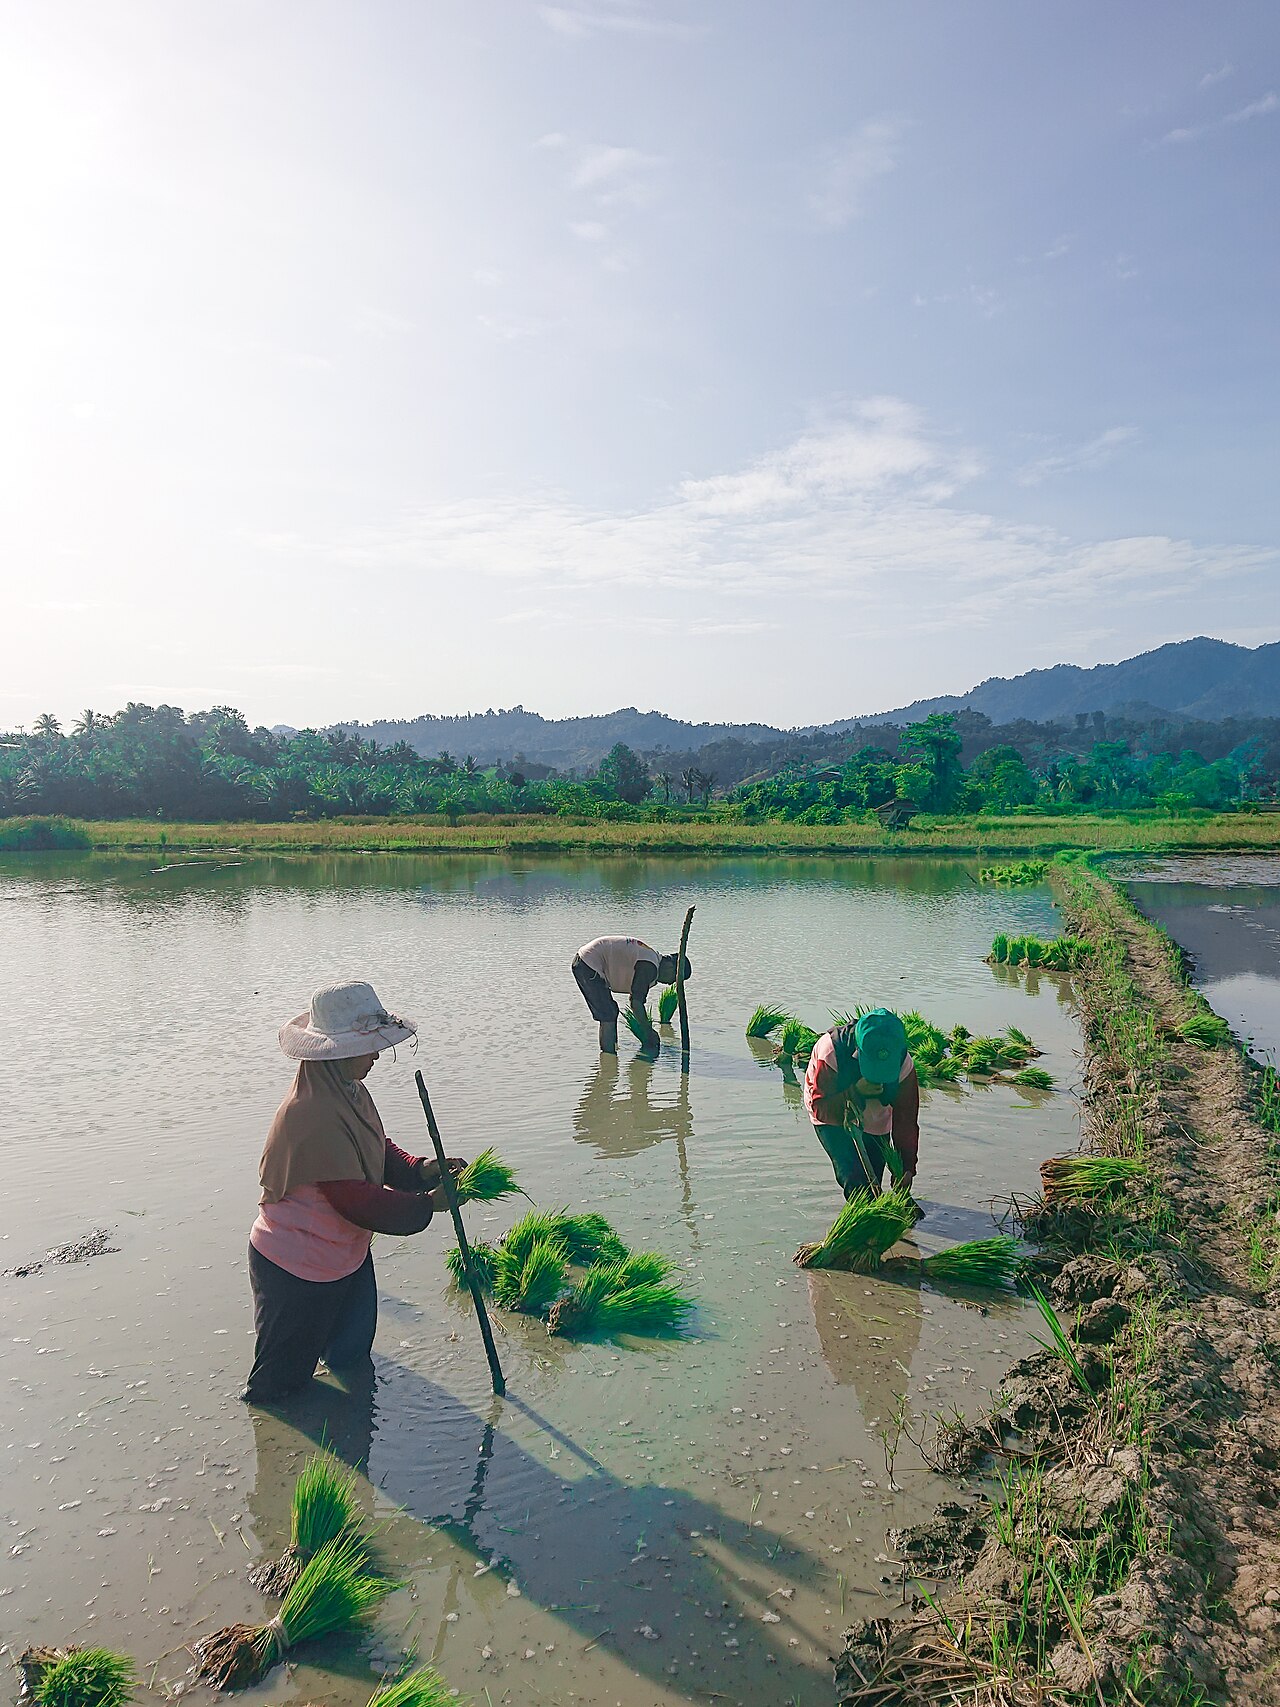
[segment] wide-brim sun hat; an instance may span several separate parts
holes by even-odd
[[[390,1048],[417,1034],[416,1022],[386,1010],[369,983],[349,980],[315,991],[308,1010],[285,1024],[279,1031],[279,1044],[286,1057],[298,1061],[351,1059]]]

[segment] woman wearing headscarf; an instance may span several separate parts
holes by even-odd
[[[903,1182],[909,1189],[917,1173],[919,1141],[919,1085],[902,1020],[888,1009],[876,1008],[860,1016],[855,1023],[838,1024],[820,1037],[812,1050],[803,1087],[803,1103],[846,1199],[859,1190],[880,1189],[891,1146],[901,1161]]]
[[[415,1035],[415,1023],[386,1011],[367,982],[347,982],[316,991],[308,1011],[282,1027],[278,1037],[285,1056],[300,1063],[295,1080],[272,1122],[260,1163],[261,1201],[249,1243],[249,1271],[254,1301],[256,1352],[243,1398],[254,1403],[272,1402],[308,1386],[322,1357],[331,1369],[346,1371],[368,1366],[377,1318],[377,1294],[371,1250],[372,1234],[411,1235],[425,1230],[437,1208],[447,1208],[436,1161],[406,1154],[386,1137],[381,1118],[363,1082],[381,1052]]]

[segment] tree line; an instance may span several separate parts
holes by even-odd
[[[732,764],[721,771],[711,747],[697,755],[639,754],[619,741],[590,775],[563,775],[514,755],[504,763],[483,765],[470,754],[423,756],[403,740],[384,745],[344,729],[281,733],[250,727],[240,711],[225,705],[187,715],[177,707],[131,703],[111,715],[85,711],[68,731],[50,714],[0,740],[0,818],[41,813],[80,818],[285,819],[346,815],[441,815],[452,822],[471,814],[647,817],[710,811],[725,816],[833,823],[903,800],[929,813],[1033,810],[1222,808],[1275,794],[1277,743],[1274,729],[1248,735],[1212,757],[1190,747],[1161,752],[1091,723],[1088,733],[1110,735],[1068,748],[1041,725],[1035,742],[985,741],[966,714],[934,714],[901,730],[879,724],[823,738],[824,746],[783,753],[771,773],[743,781]]]

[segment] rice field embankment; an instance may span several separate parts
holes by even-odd
[[[1280,1165],[1280,1096],[1274,1071],[1253,1064],[1187,981],[1181,951],[1106,880],[1082,863],[1056,866],[1053,879],[1069,928],[1093,947],[1073,976],[1087,1048],[1086,1148],[1096,1156],[1124,1158],[1123,1183],[1067,1196],[1054,1192],[1016,1209],[1026,1233],[1041,1243],[1057,1318],[1046,1310],[1045,1349],[1011,1369],[998,1402],[978,1423],[938,1422],[923,1448],[936,1467],[996,1475],[996,1494],[985,1507],[941,1507],[933,1523],[893,1537],[908,1580],[918,1587],[909,1619],[868,1621],[849,1630],[838,1673],[844,1707],[910,1704],[1170,1703],[1280,1704]],[[944,1576],[955,1586],[931,1594]]]
[[[166,853],[232,849],[247,852],[337,853],[342,852],[472,853],[495,852],[730,856],[746,854],[921,854],[1013,856],[1080,848],[1099,852],[1252,851],[1280,849],[1280,814],[1242,812],[1180,818],[1166,813],[1029,816],[919,817],[905,830],[890,831],[874,820],[826,825],[773,821],[751,823],[713,811],[707,817],[674,817],[637,822],[530,817],[464,817],[454,826],[437,817],[341,817],[281,822],[192,823],[145,819],[97,821],[9,819],[0,824],[0,849],[55,847]]]

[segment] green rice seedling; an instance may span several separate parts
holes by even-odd
[[[947,1055],[940,1060],[931,1064],[920,1060],[915,1060],[915,1069],[919,1086],[926,1089],[934,1085],[955,1083],[959,1078],[963,1070],[963,1062],[955,1056]]]
[[[1007,1025],[1005,1034],[1008,1039],[1025,1047],[1029,1053],[1033,1055],[1041,1053],[1029,1035],[1012,1025]]]
[[[137,1679],[133,1660],[103,1648],[71,1647],[65,1650],[45,1649],[25,1653],[19,1662],[24,1678],[28,1678],[31,1694],[38,1707],[123,1707],[131,1698]]]
[[[808,1058],[818,1040],[818,1034],[795,1018],[788,1018],[782,1028],[779,1044],[780,1055],[788,1058],[804,1060]]]
[[[1041,964],[1049,970],[1066,971],[1077,969],[1088,957],[1092,950],[1091,943],[1073,936],[1067,935],[1051,940],[1045,945]]]
[[[675,984],[664,988],[659,996],[658,1009],[659,1023],[666,1025],[670,1024],[678,1008],[678,992]]]
[[[831,1018],[834,1026],[840,1027],[853,1025],[869,1011],[864,1004],[856,1004],[851,1010],[843,1011],[831,1011]]]
[[[328,1543],[345,1534],[360,1535],[362,1528],[362,1515],[356,1492],[359,1478],[355,1470],[341,1462],[333,1453],[323,1450],[309,1457],[298,1475],[292,1496],[290,1545],[281,1557],[262,1562],[250,1572],[250,1580],[265,1595],[282,1599],[297,1578],[306,1562]]]
[[[1101,1403],[1090,1384],[1078,1356],[1049,1302],[1034,1284],[1028,1282],[1024,1289],[1036,1307],[1050,1335],[1049,1341],[1033,1336],[1037,1344],[1058,1356],[1068,1369],[1077,1384],[1096,1407]]]
[[[471,1260],[470,1271],[472,1277],[483,1292],[493,1293],[497,1252],[493,1245],[484,1241],[468,1241]],[[454,1284],[460,1288],[467,1285],[467,1274],[460,1248],[455,1246],[446,1253],[445,1262]]]
[[[966,1042],[972,1034],[968,1028],[961,1023],[957,1023],[952,1029],[950,1036],[950,1041],[953,1046]]]
[[[1023,935],[1009,937],[1005,963],[1015,968],[1025,963],[1027,938]]]
[[[615,1261],[625,1258],[629,1252],[624,1242],[604,1216],[594,1212],[572,1213],[566,1210],[550,1217],[554,1236],[563,1244],[568,1261],[572,1263],[588,1263],[599,1259]]]
[[[1046,1091],[1052,1089],[1056,1083],[1053,1076],[1044,1069],[1033,1067],[1025,1067],[1012,1076],[1012,1083],[1022,1088]]]
[[[368,1707],[456,1707],[457,1697],[440,1673],[429,1665],[407,1673],[390,1683],[381,1685],[370,1698]]]
[[[1178,1029],[1181,1037],[1205,1050],[1228,1047],[1232,1040],[1230,1028],[1226,1021],[1207,1007],[1198,1009],[1181,1022]]]
[[[962,1057],[966,1073],[971,1076],[992,1077],[1006,1062],[998,1038],[974,1037],[969,1040],[965,1046]]]
[[[747,1024],[746,1033],[747,1038],[768,1038],[792,1017],[786,1011],[776,1007],[766,1005],[757,1007]]]
[[[1013,886],[1034,884],[1043,880],[1048,870],[1048,862],[1044,860],[1021,860],[1015,862],[982,868],[979,873],[980,881]]]
[[[948,1040],[945,1034],[917,1011],[911,1010],[900,1016],[906,1035],[908,1049],[915,1061],[933,1065],[942,1059],[948,1048]]]
[[[628,1252],[622,1258],[611,1261],[609,1265],[617,1281],[619,1290],[641,1283],[656,1283],[664,1281],[675,1271],[676,1263],[656,1252]]]
[[[498,1158],[493,1148],[486,1148],[455,1177],[454,1186],[459,1203],[474,1202],[492,1202],[516,1193],[527,1196],[517,1184],[513,1170]]]
[[[1010,939],[1008,934],[1002,932],[996,934],[993,939],[989,959],[998,964],[1007,963],[1009,956],[1009,949]]]
[[[500,1253],[495,1273],[494,1297],[501,1307],[539,1316],[547,1311],[566,1283],[567,1267],[563,1244],[545,1239],[535,1239],[521,1258],[504,1248]]]
[[[660,1280],[635,1278],[627,1279],[623,1265],[599,1263],[588,1269],[576,1287],[564,1298],[552,1305],[548,1320],[548,1332],[558,1335],[572,1335],[632,1333],[668,1334],[679,1331],[694,1307],[693,1302],[676,1287]]]
[[[803,1245],[797,1250],[794,1261],[800,1267],[836,1269],[852,1272],[866,1272],[877,1267],[881,1259],[905,1234],[917,1219],[916,1207],[908,1192],[899,1186],[890,1191],[873,1196],[865,1190],[856,1192],[848,1199],[823,1240]]]
[[[522,1262],[536,1242],[549,1242],[558,1245],[566,1258],[568,1253],[562,1223],[563,1217],[554,1213],[533,1208],[517,1220],[502,1238],[500,1248],[502,1252]]]
[[[936,1284],[962,1284],[991,1287],[1003,1287],[1011,1285],[1017,1277],[1023,1263],[1018,1240],[1012,1236],[1001,1235],[993,1237],[968,1241],[923,1259],[920,1265],[922,1274]]]
[[[1036,967],[1040,965],[1044,957],[1045,948],[1043,943],[1037,938],[1033,936],[1027,936],[1023,938],[1023,958],[1027,967]]]
[[[1075,1155],[1051,1158],[1042,1164],[1040,1169],[1044,1202],[1048,1205],[1085,1202],[1101,1198],[1125,1187],[1145,1171],[1144,1164],[1135,1158]]]
[[[642,1051],[653,1049],[658,1040],[648,1009],[647,1004],[638,1016],[629,1006],[622,1009],[622,1015],[629,1030],[641,1045]]]
[[[397,1585],[367,1572],[364,1545],[359,1535],[345,1534],[328,1543],[307,1562],[286,1595],[276,1618],[264,1625],[235,1624],[200,1639],[194,1646],[197,1679],[220,1690],[241,1688],[259,1680],[292,1649],[303,1643],[350,1625],[367,1615]]]

